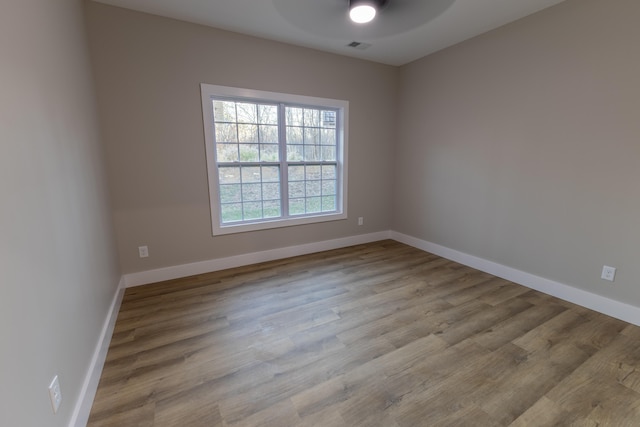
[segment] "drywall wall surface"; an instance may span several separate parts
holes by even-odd
[[[395,196],[393,230],[622,301],[640,305],[638,246],[640,239],[640,49],[639,2],[631,0],[569,0],[558,5],[405,66],[401,70]],[[604,263],[618,268],[615,283],[601,281],[600,274]]]
[[[389,229],[393,146],[398,69],[391,67],[320,52],[91,2],[87,10],[101,121],[107,150],[115,222],[121,265],[125,273],[133,272],[385,230]],[[348,220],[222,236],[212,237],[199,83],[204,83],[345,100],[350,104]],[[147,244],[150,256],[140,260],[137,248]],[[356,225],[358,216],[366,218],[363,226]]]
[[[25,427],[66,426],[70,420],[119,280],[119,276],[98,125],[81,0],[5,0],[0,7],[0,185],[0,383],[0,425]],[[63,402],[55,416],[49,400],[48,386],[55,375],[59,376]]]

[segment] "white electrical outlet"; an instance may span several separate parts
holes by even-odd
[[[51,383],[48,388],[51,401],[52,407],[54,414],[57,413],[62,401],[62,395],[57,374],[53,379]]]
[[[139,246],[138,248],[139,252],[139,256],[140,258],[144,258],[149,257],[148,247],[146,246]]]
[[[358,217],[358,225],[361,226],[363,225],[364,221],[363,217]]]
[[[616,270],[616,268],[604,265],[602,271],[601,278],[605,280],[613,282],[615,278]]]

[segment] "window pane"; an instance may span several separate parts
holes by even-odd
[[[242,199],[244,202],[253,201],[258,201],[262,199],[261,184],[258,183],[254,184],[242,184]]]
[[[276,124],[276,126],[278,122],[278,118],[277,107],[276,105],[258,105],[258,123],[263,124]]]
[[[302,144],[304,143],[303,132],[303,128],[299,127],[287,127],[286,132],[287,144]]]
[[[258,135],[258,129],[257,125],[251,124],[238,124],[238,142],[259,142]]]
[[[335,129],[322,129],[321,134],[321,143],[324,145],[336,145],[336,133]]]
[[[269,218],[280,217],[281,215],[281,211],[280,202],[270,201],[265,201],[263,204],[263,214],[265,218]]]
[[[335,196],[325,196],[323,197],[322,198],[322,211],[325,212],[335,211],[337,209],[336,206],[336,200]]]
[[[260,167],[242,167],[242,182],[245,183],[251,183],[260,182],[261,180]]]
[[[302,145],[287,145],[287,161],[293,161],[295,162],[304,160],[304,146]]]
[[[248,203],[243,203],[243,211],[244,219],[247,220],[255,219],[259,219],[263,217],[262,210],[262,202],[252,202]]]
[[[322,160],[327,161],[336,161],[336,148],[334,147],[326,146],[322,146]]]
[[[237,111],[237,121],[240,123],[257,123],[257,105],[253,103],[242,103],[238,102],[236,105]]]
[[[220,186],[220,197],[221,203],[227,203],[240,202],[242,201],[241,192],[241,184],[226,184]]]
[[[320,196],[322,187],[321,185],[321,181],[307,181],[306,184],[306,196],[309,197],[316,196]]]
[[[262,169],[262,182],[280,182],[279,170],[279,166],[263,166]]]
[[[267,144],[278,144],[278,127],[271,125],[259,125],[260,138],[260,142]]]
[[[249,162],[255,162],[259,161],[259,148],[258,144],[239,144],[239,151],[240,161]]]
[[[303,109],[294,107],[286,107],[286,126],[303,126]]]
[[[334,180],[325,180],[323,181],[322,182],[322,195],[335,195],[336,193],[336,181]]]
[[[231,222],[236,221],[242,221],[242,204],[238,203],[233,204],[221,204],[221,219],[223,223]]]
[[[305,199],[290,199],[289,202],[289,206],[290,214],[293,215],[297,215],[304,214],[305,212]]]
[[[320,111],[316,109],[305,109],[304,112],[304,126],[306,126],[319,127],[320,123]]]
[[[303,198],[305,195],[305,185],[304,181],[295,181],[289,183],[289,198]]]
[[[224,144],[220,143],[216,145],[216,154],[218,162],[231,162],[238,161],[239,157],[238,156],[238,144],[228,144],[230,143]]]
[[[304,180],[305,176],[304,166],[289,166],[288,171],[289,181],[300,181]]]
[[[217,143],[238,142],[237,127],[235,124],[215,123],[215,138]]]
[[[280,183],[263,183],[262,186],[262,200],[280,200]]]
[[[315,145],[320,144],[320,130],[316,128],[305,128],[304,135],[304,143],[307,144],[311,144]]]
[[[219,167],[219,180],[220,184],[240,183],[240,167]]]
[[[275,162],[279,161],[279,149],[278,145],[274,145],[260,144],[260,160],[267,162]]]
[[[304,146],[304,160],[307,161],[313,161],[313,162],[322,160],[322,154],[323,150],[322,150],[321,146],[312,146],[306,145],[308,146]]]
[[[322,126],[326,128],[335,128],[336,126],[336,112],[334,111],[329,111],[325,110],[323,111],[322,112]]]
[[[306,213],[312,213],[321,212],[321,198],[319,197],[314,197],[310,198],[306,198]]]
[[[321,178],[321,166],[307,166],[306,168],[306,172],[305,177],[307,180],[320,180]]]
[[[322,166],[322,179],[336,179],[336,166],[334,165],[326,165]]]
[[[214,122],[236,122],[236,117],[235,102],[231,101],[213,101],[214,111]]]

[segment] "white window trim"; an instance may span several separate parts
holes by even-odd
[[[208,179],[212,230],[214,236],[308,224],[347,219],[347,201],[348,175],[347,170],[349,107],[348,101],[264,91],[222,86],[201,83],[201,94]],[[338,121],[337,135],[342,138],[338,142],[343,148],[337,152],[337,158],[339,178],[339,192],[337,212],[316,214],[293,218],[284,218],[265,219],[258,222],[230,224],[222,225],[220,220],[219,197],[218,167],[215,156],[215,144],[213,119],[214,115],[212,97],[244,98],[254,101],[270,101],[339,109],[343,119]],[[284,193],[281,197],[288,197]]]

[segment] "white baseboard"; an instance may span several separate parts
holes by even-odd
[[[568,285],[538,276],[481,258],[451,249],[443,246],[400,233],[391,231],[390,238],[417,248],[457,262],[476,269],[544,293],[630,323],[640,326],[640,308],[635,306],[611,299]]]
[[[389,231],[379,232],[311,243],[245,254],[223,258],[215,259],[168,267],[128,274],[124,276],[125,287],[131,287],[168,280],[216,271],[286,258],[301,255],[335,249],[382,240],[389,238]]]
[[[68,427],[85,427],[88,421],[92,405],[97,389],[116,321],[123,297],[125,288],[125,284],[124,277],[122,277],[108,312],[96,347],[79,396]]]

